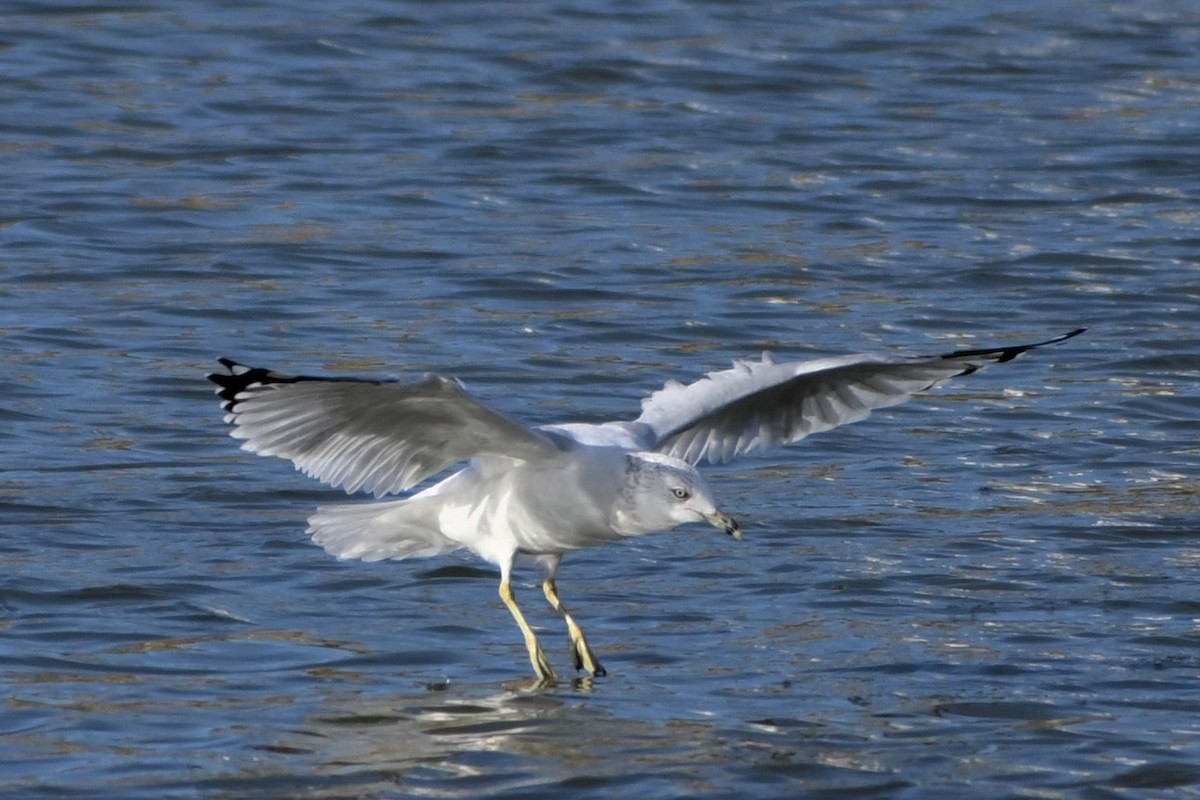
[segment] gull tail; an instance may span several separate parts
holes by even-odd
[[[433,507],[418,497],[395,501],[321,506],[309,520],[308,534],[329,553],[341,559],[357,559],[373,561],[437,555],[458,549],[463,546],[440,533]]]

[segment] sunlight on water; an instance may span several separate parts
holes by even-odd
[[[5,13],[4,209],[0,212],[4,462],[0,470],[1,672],[6,687],[0,795],[16,797],[743,797],[1181,797],[1200,787],[1196,580],[1198,315],[1195,158],[1197,14],[1181,3],[1009,8],[980,3],[537,5],[373,3],[129,7],[17,3]],[[462,555],[407,563],[338,563],[305,539],[305,517],[341,494],[236,448],[203,376],[223,356],[293,372],[378,377],[452,373],[483,400],[528,424],[634,418],[646,393],[769,350],[781,361],[843,352],[924,353],[1037,340],[1087,325],[1089,333],[780,452],[707,470],[719,498],[746,527],[743,543],[694,527],[571,555],[559,586],[611,674],[533,691],[524,652],[486,565]],[[530,617],[564,675],[570,662],[560,618],[530,602]],[[520,572],[517,593],[537,597],[537,573]]]

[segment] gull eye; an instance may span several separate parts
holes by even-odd
[[[688,498],[690,494],[685,488],[677,487],[672,490],[674,496],[678,499],[683,500]]]

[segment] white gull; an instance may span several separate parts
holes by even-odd
[[[719,509],[708,484],[695,467],[703,463],[720,463],[866,418],[872,410],[895,405],[950,378],[969,374],[988,364],[1006,362],[1031,349],[1060,342],[1084,332],[1080,328],[1060,337],[1029,345],[967,350],[926,357],[851,355],[777,364],[767,353],[760,361],[742,361],[685,385],[673,381],[643,400],[641,416],[632,421],[528,427],[474,399],[458,381],[430,374],[415,382],[293,376],[220,359],[229,372],[209,375],[244,450],[287,459],[306,474],[351,493],[362,490],[379,497],[405,492],[438,473],[466,463],[439,483],[399,500],[318,507],[307,528],[314,541],[339,558],[371,561],[436,555],[465,547],[500,568],[500,595],[521,629],[538,681],[553,685],[556,675],[514,598],[509,581],[516,556],[534,557],[545,569],[544,594],[566,621],[575,668],[600,676],[606,672],[559,599],[555,579],[562,556],[570,551],[697,522],[707,522],[740,540],[742,532],[733,518]]]

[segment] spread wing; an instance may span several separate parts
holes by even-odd
[[[1081,328],[1057,338],[1035,344],[991,349],[964,350],[932,357],[887,357],[852,355],[801,362],[776,363],[766,354],[761,362],[736,362],[733,369],[711,373],[687,386],[672,382],[643,401],[643,412],[631,427],[648,432],[648,448],[693,463],[724,463],[737,456],[795,442],[809,435],[865,419],[873,410],[897,404],[950,378],[969,374],[990,363],[1004,363],[1031,349],[1057,343],[1084,332]]]
[[[211,374],[228,421],[235,426],[231,435],[244,441],[243,450],[286,458],[306,474],[352,493],[361,488],[378,496],[402,491],[457,463],[484,454],[523,460],[546,458],[558,452],[552,441],[476,401],[455,381],[431,375],[416,383],[290,376],[221,359],[229,374]]]

